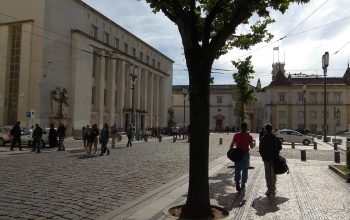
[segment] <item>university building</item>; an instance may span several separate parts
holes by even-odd
[[[85,125],[95,123],[102,127],[103,123],[117,123],[119,127],[124,128],[129,122],[134,122],[137,128],[158,127],[166,126],[168,121],[168,110],[171,106],[171,101],[167,97],[171,97],[172,87],[173,61],[165,55],[155,49],[142,40],[80,0],[62,0],[58,1],[50,0],[25,1],[20,0],[0,0],[1,9],[5,14],[0,14],[0,125],[11,125],[20,120],[23,126],[30,126],[38,121],[43,127],[61,121],[67,126],[69,131],[78,131]]]

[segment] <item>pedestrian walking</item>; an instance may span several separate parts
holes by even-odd
[[[88,140],[89,136],[88,138],[89,134],[88,131],[90,128],[89,124],[88,126],[87,124],[85,128],[85,126],[82,127],[82,138],[84,150],[87,152],[88,150]]]
[[[40,127],[38,123],[36,123],[35,126],[34,130],[32,134],[33,142],[33,147],[32,152],[36,151],[38,153],[42,152],[41,151],[41,143],[43,131],[41,127]]]
[[[101,142],[101,152],[99,156],[103,156],[106,151],[107,151],[107,155],[111,154],[110,153],[110,151],[107,147],[107,146],[109,139],[109,127],[107,123],[106,122],[103,126],[103,128],[101,132],[100,138]]]
[[[53,122],[50,126],[49,133],[49,146],[53,148],[57,147],[57,132],[55,128],[54,129],[54,125]]]
[[[127,128],[127,139],[128,137],[127,147],[133,146],[132,145],[132,140],[135,130],[135,128],[132,123],[130,123]]]
[[[265,134],[260,140],[259,148],[259,152],[261,156],[264,163],[265,173],[266,186],[267,186],[266,196],[275,196],[276,186],[276,182],[277,180],[276,175],[274,172],[274,168],[273,163],[274,159],[278,157],[279,153],[282,148],[282,144],[279,138],[276,137],[272,132],[272,125],[268,123],[265,126]]]
[[[111,125],[110,132],[111,137],[112,141],[111,146],[113,148],[115,148],[116,138],[118,135],[118,129],[116,123],[114,123],[112,127]]]
[[[10,150],[13,151],[13,148],[17,145],[20,151],[22,151],[21,144],[21,132],[20,123],[18,120],[16,123],[10,131],[10,133],[12,137],[11,145]]]
[[[242,160],[236,163],[235,164],[235,171],[234,180],[236,184],[236,189],[238,192],[245,189],[248,178],[248,172],[250,160],[250,157],[249,150],[253,148],[254,147],[253,143],[253,139],[251,135],[250,135],[248,131],[248,127],[246,122],[242,122],[240,128],[241,128],[240,132],[234,134],[233,139],[230,146],[230,149],[235,147],[240,149],[243,150],[243,156]]]
[[[59,140],[58,147],[58,151],[65,151],[64,140],[66,137],[66,128],[63,124],[61,121],[57,130],[57,135]]]
[[[96,154],[97,150],[98,141],[99,131],[97,125],[98,124],[93,124],[92,127],[92,133],[91,137],[93,142],[94,150],[94,154]]]

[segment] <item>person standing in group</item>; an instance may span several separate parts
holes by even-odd
[[[57,135],[59,140],[58,147],[58,151],[65,151],[64,140],[66,137],[66,128],[63,124],[61,121],[57,130]]]
[[[240,132],[234,134],[233,139],[230,146],[230,149],[234,147],[235,146],[240,149],[244,151],[242,160],[236,163],[235,164],[235,173],[234,180],[236,184],[236,189],[238,192],[245,189],[248,178],[248,172],[250,160],[250,157],[249,150],[254,147],[253,141],[253,137],[249,134],[248,130],[248,126],[246,122],[242,122],[240,128],[241,128]],[[241,183],[243,185],[240,185],[240,181]]]
[[[88,151],[88,133],[89,125],[85,126],[87,127],[83,126],[82,129],[82,136],[83,146],[85,151]]]
[[[262,127],[260,132],[259,133],[259,140],[261,140],[261,139],[265,134],[265,129],[266,128]]]
[[[57,132],[54,127],[54,126],[53,122],[51,125],[50,123],[49,136],[49,146],[54,148],[57,147]]]
[[[35,126],[34,130],[32,134],[33,142],[33,147],[32,152],[36,151],[38,153],[42,152],[41,151],[41,143],[43,131],[41,127],[40,127],[38,123],[36,123]]]
[[[99,131],[97,125],[98,124],[93,124],[92,127],[92,138],[94,149],[94,154],[96,154],[97,150],[98,141]]]
[[[275,172],[274,174],[273,160],[278,156],[280,151],[282,148],[282,144],[279,138],[276,137],[272,132],[272,125],[268,123],[265,126],[265,134],[260,140],[259,148],[259,152],[261,156],[264,163],[265,173],[265,178],[267,187],[266,196],[273,196],[275,195],[276,187],[276,182],[277,180]]]
[[[135,128],[134,127],[132,123],[130,123],[127,128],[127,132],[126,130],[128,140],[127,144],[127,148],[128,147],[132,146],[132,140],[134,133]]]
[[[114,123],[112,127],[111,125],[110,132],[110,133],[112,140],[111,147],[114,148],[115,148],[116,139],[118,135],[118,129],[116,123]]]
[[[109,139],[109,127],[107,123],[106,122],[103,126],[103,129],[102,129],[100,137],[101,141],[101,152],[99,156],[103,156],[103,155],[107,150],[107,155],[111,154],[110,153],[110,151],[107,147],[107,146]]]
[[[13,151],[13,147],[14,148],[16,144],[21,152],[22,151],[21,144],[21,132],[20,123],[18,120],[16,123],[10,131],[11,137],[12,135],[12,140],[10,150]]]

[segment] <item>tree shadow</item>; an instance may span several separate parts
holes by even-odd
[[[278,196],[276,197],[264,197],[260,196],[257,198],[253,200],[252,206],[256,211],[256,215],[261,216],[263,216],[267,214],[267,213],[271,213],[279,211],[279,209],[278,205],[282,204],[288,201],[290,199],[283,197]]]
[[[228,211],[231,211],[233,208],[240,207],[244,206],[246,202],[245,197],[245,191],[237,192],[235,189],[235,184],[233,180],[234,176],[232,172],[230,171],[229,171],[225,173],[220,173],[215,176],[209,178],[210,184],[210,198],[216,200],[218,204],[218,205],[222,207]]]

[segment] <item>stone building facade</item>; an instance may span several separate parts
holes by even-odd
[[[301,74],[286,75],[284,68],[284,63],[273,63],[272,82],[258,93],[259,97],[258,99],[263,118],[262,123],[270,122],[275,129],[281,129],[286,128],[303,130],[304,128],[314,133],[322,134],[324,126],[324,84],[326,80],[326,127],[329,134],[342,131],[349,130],[350,124],[350,71],[349,64],[342,77],[333,77],[315,76],[309,76]]]
[[[168,110],[171,106],[171,102],[167,97],[171,97],[172,85],[173,61],[169,58],[142,40],[80,0],[39,0],[33,1],[11,0],[0,0],[1,10],[7,14],[0,15],[0,125],[11,125],[17,120],[21,121],[23,126],[30,126],[37,121],[43,126],[48,126],[49,123],[62,121],[68,126],[70,131],[79,130],[83,125],[95,123],[102,127],[103,123],[117,123],[119,127],[123,128],[129,123],[133,121],[139,129],[156,126],[166,126],[168,119]],[[137,79],[133,81],[131,75],[137,75]]]

